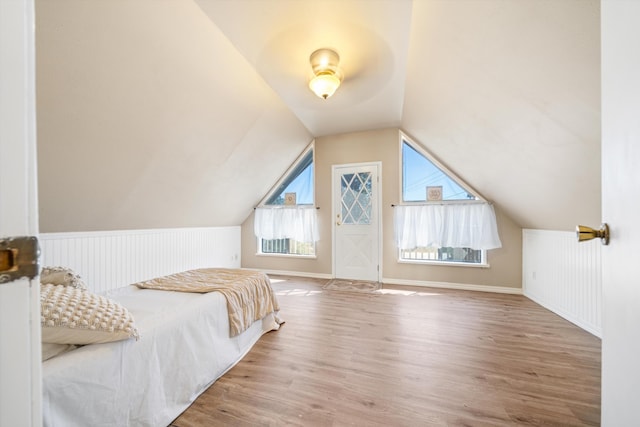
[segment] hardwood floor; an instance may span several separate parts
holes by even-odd
[[[600,340],[522,296],[424,288],[387,286],[379,294],[322,290],[324,280],[271,276],[281,305],[281,313],[286,322],[279,331],[264,335],[242,361],[210,387],[171,425],[175,427],[236,426],[493,426],[518,425],[571,426],[600,425]]]

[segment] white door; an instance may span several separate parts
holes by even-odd
[[[0,239],[12,236],[38,235],[35,125],[34,10],[33,0],[0,0]],[[5,271],[0,274],[0,426],[38,426],[42,424],[41,409],[41,358],[39,300],[39,288],[37,280],[32,281],[28,279],[10,280]],[[5,260],[10,258],[6,250],[0,254]]]
[[[602,426],[640,426],[640,413],[637,408],[640,401],[640,273],[637,266],[640,249],[640,53],[638,46],[640,38],[640,2],[631,0],[627,1],[601,1],[602,110],[602,219],[610,225],[611,242],[602,250],[603,294],[602,387]]]
[[[333,209],[334,277],[343,279],[373,281],[379,281],[380,277],[379,266],[380,228],[379,184],[380,163],[363,164],[333,166]]]

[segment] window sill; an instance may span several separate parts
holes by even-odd
[[[293,254],[267,253],[256,253],[256,256],[261,257],[274,257],[285,258],[306,259],[317,259],[317,255],[305,255]]]
[[[424,260],[416,260],[398,259],[397,262],[401,264],[416,264],[434,266],[462,267],[481,268],[490,268],[490,264],[486,263],[475,263],[453,262],[442,261]]]

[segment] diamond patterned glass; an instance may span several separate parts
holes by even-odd
[[[341,182],[342,224],[357,224],[366,225],[370,224],[372,208],[371,203],[372,184],[370,172],[363,172],[359,173],[342,175]]]

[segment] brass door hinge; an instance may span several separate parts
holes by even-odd
[[[30,236],[22,236],[20,237],[13,237],[0,239],[0,284],[8,283],[21,278],[26,278],[33,279],[38,275],[39,269],[38,261],[39,253],[38,241],[36,237]]]

